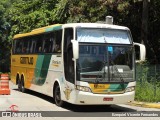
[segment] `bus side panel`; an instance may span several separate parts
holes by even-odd
[[[19,77],[20,79],[23,74],[25,84],[25,88],[28,88],[29,89],[31,85],[31,83],[34,77],[34,73],[37,60],[37,55],[12,55],[11,64],[11,81],[14,83],[16,83],[16,78],[18,73],[19,75]]]
[[[20,56],[18,55],[12,55],[11,62],[11,81],[16,84],[16,77],[18,77],[17,75],[19,74],[19,79],[21,75],[21,70],[19,70],[23,67],[22,66],[20,63]]]
[[[11,60],[11,80],[15,85],[16,83],[16,78],[17,72],[17,68],[15,64],[16,64],[16,59],[14,55],[12,55]]]
[[[48,70],[51,58],[51,55],[38,55],[36,66],[34,73],[35,78],[34,83],[36,85],[40,85],[40,86],[44,84],[46,80],[46,77],[48,73]]]
[[[50,60],[48,71],[48,73],[46,79],[46,90],[45,90],[47,95],[52,96],[53,96],[53,88],[55,81],[58,81],[60,83],[60,87],[63,88],[62,85],[63,87],[64,81],[63,68],[61,55],[58,54],[56,55],[57,54],[53,55],[52,56]]]

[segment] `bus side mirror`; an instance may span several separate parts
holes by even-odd
[[[138,54],[140,54],[138,60],[136,60],[136,63],[145,61],[146,55],[146,49],[144,45],[139,43],[134,43],[134,46],[138,46],[139,48],[140,53]]]
[[[79,45],[78,41],[74,40],[71,40],[73,49],[73,59],[75,60],[79,58]]]

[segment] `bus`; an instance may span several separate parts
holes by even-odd
[[[68,23],[66,24],[57,24],[35,29],[28,33],[18,34],[13,37],[11,61],[11,81],[16,84],[19,91],[24,92],[28,89],[53,97],[54,102],[58,106],[63,106],[66,102],[77,105],[106,105],[127,103],[129,101],[133,101],[135,94],[136,79],[135,74],[135,45],[139,46],[140,54],[139,61],[145,61],[145,46],[138,43],[134,43],[129,28],[122,26],[115,25],[111,24],[101,23]]]

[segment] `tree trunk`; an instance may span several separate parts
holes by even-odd
[[[148,0],[143,0],[143,6],[142,19],[141,35],[141,43],[147,46],[148,40]]]

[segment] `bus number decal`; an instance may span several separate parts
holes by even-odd
[[[32,64],[33,66],[33,57],[21,57],[20,59],[20,63],[23,64]]]

